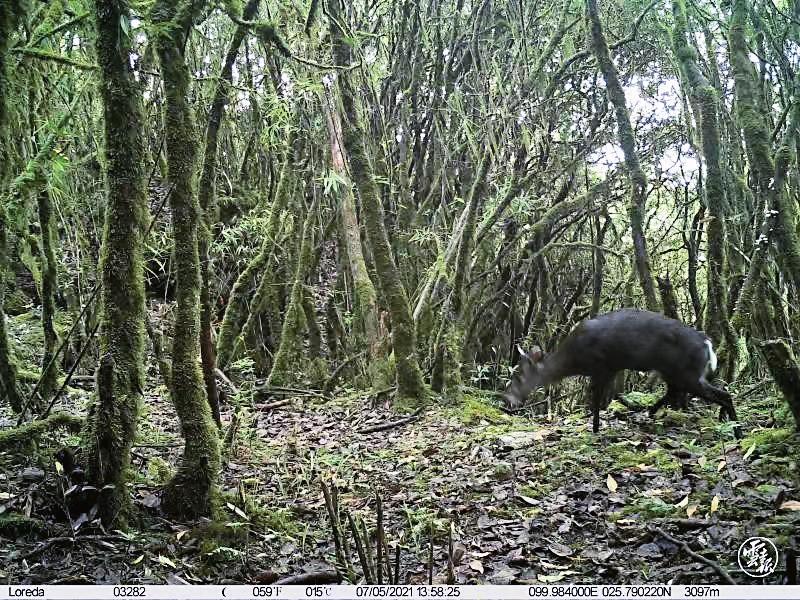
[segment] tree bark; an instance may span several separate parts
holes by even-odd
[[[772,376],[776,384],[781,391],[791,410],[795,420],[796,428],[800,432],[800,367],[789,345],[783,339],[774,339],[761,342],[760,347]]]
[[[176,305],[174,328],[172,370],[172,397],[180,422],[185,444],[181,463],[175,476],[165,487],[162,507],[169,513],[185,518],[208,516],[215,512],[218,490],[217,482],[220,465],[220,442],[206,395],[202,373],[199,367],[200,301],[201,282],[198,243],[200,209],[197,192],[196,169],[199,142],[192,109],[188,101],[190,73],[184,58],[185,38],[190,28],[193,11],[202,7],[192,3],[174,3],[170,0],[158,0],[153,8],[152,19],[158,30],[156,45],[161,67],[165,99],[164,122],[168,178],[172,188],[170,199],[174,240],[175,286]]]
[[[695,116],[700,128],[703,158],[707,169],[704,188],[705,195],[704,199],[710,216],[706,226],[708,263],[707,270],[707,294],[705,328],[706,332],[717,345],[724,340],[727,352],[733,352],[736,345],[736,336],[729,323],[726,296],[726,234],[725,221],[728,211],[722,170],[720,162],[720,138],[717,120],[717,96],[714,88],[699,69],[695,50],[688,42],[689,31],[684,0],[673,0],[672,10],[675,22],[673,33],[673,48],[690,95],[695,100],[691,104],[697,111]]]
[[[419,405],[427,399],[428,391],[423,380],[416,353],[416,332],[407,295],[394,260],[384,221],[384,214],[379,193],[367,155],[364,131],[357,110],[353,86],[350,80],[351,72],[343,70],[337,76],[344,111],[343,128],[344,145],[348,155],[351,175],[360,195],[365,228],[372,251],[380,287],[386,299],[392,324],[392,341],[396,367],[396,376],[399,399],[412,405]],[[349,64],[349,48],[337,21],[342,15],[341,0],[333,0],[329,5],[333,35],[333,57],[337,64]]]
[[[9,158],[6,148],[10,147],[8,142],[7,101],[9,94],[9,86],[7,68],[7,57],[11,40],[11,35],[15,29],[19,20],[23,18],[25,3],[18,0],[12,0],[0,3],[0,189],[4,186],[8,174]],[[6,328],[4,307],[5,287],[7,268],[7,230],[8,216],[4,199],[0,199],[0,386],[1,398],[7,398],[13,411],[18,413],[22,407],[22,403],[17,386],[16,366],[11,351]]]
[[[41,291],[42,309],[42,321],[44,344],[43,350],[41,383],[39,393],[46,403],[55,389],[58,363],[52,360],[58,341],[54,326],[55,306],[55,297],[57,286],[57,263],[54,249],[55,243],[51,197],[46,187],[38,192],[37,203],[41,234],[42,287]]]
[[[757,194],[763,197],[768,212],[774,212],[774,236],[780,253],[779,262],[783,264],[796,289],[800,291],[800,239],[796,231],[797,215],[796,203],[784,193],[785,171],[790,161],[796,128],[800,125],[800,104],[795,103],[783,141],[774,158],[771,153],[771,137],[759,102],[758,77],[750,58],[750,53],[745,34],[747,24],[748,0],[734,0],[729,31],[730,62],[734,80],[738,124],[743,134],[748,161],[753,172]]]
[[[383,342],[379,334],[379,312],[377,294],[367,268],[361,241],[361,229],[358,219],[352,185],[346,169],[346,159],[344,154],[341,118],[334,104],[335,99],[333,95],[326,96],[328,102],[326,112],[330,139],[331,157],[334,170],[345,182],[342,186],[339,210],[342,237],[345,243],[349,269],[353,281],[355,300],[364,330],[370,354],[375,360],[386,352],[381,350]]]
[[[131,19],[126,3],[115,0],[95,0],[96,51],[101,81],[100,89],[104,110],[104,141],[107,201],[100,260],[101,285],[100,320],[100,366],[97,373],[97,395],[88,415],[84,437],[88,481],[98,488],[113,486],[100,504],[100,513],[105,525],[124,526],[130,503],[127,485],[131,446],[134,440],[144,380],[145,352],[145,303],[143,246],[147,216],[147,201],[143,117],[140,91],[130,66],[130,37],[123,32],[123,24]]]

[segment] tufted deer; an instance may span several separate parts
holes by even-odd
[[[546,356],[536,347],[522,357],[519,373],[503,395],[507,406],[512,409],[521,405],[531,391],[570,376],[583,375],[591,378],[590,405],[593,417],[593,432],[599,431],[599,412],[607,397],[610,384],[615,374],[622,370],[657,371],[667,385],[667,392],[650,410],[651,416],[667,402],[678,401],[688,393],[720,405],[720,420],[726,415],[735,422],[736,415],[731,396],[728,392],[709,383],[705,377],[716,370],[717,360],[710,339],[704,334],[678,321],[653,312],[634,309],[622,309],[593,317],[578,324],[561,343],[556,351]]]

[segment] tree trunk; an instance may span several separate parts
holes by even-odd
[[[159,0],[153,8],[152,18],[159,30],[156,40],[164,88],[165,101],[164,122],[168,178],[172,188],[170,199],[175,250],[174,255],[176,307],[175,312],[172,369],[172,397],[180,422],[185,443],[183,457],[177,472],[164,490],[163,507],[169,513],[185,519],[213,515],[216,504],[218,471],[220,467],[220,443],[206,395],[202,373],[199,366],[200,300],[201,282],[198,246],[199,208],[196,176],[198,140],[192,109],[188,102],[190,73],[184,58],[185,37],[190,28],[192,12],[168,0]]]
[[[402,283],[392,252],[384,222],[384,213],[379,193],[367,155],[364,131],[357,110],[354,91],[350,78],[350,71],[340,71],[337,77],[341,93],[344,113],[343,126],[344,145],[348,155],[351,175],[360,195],[365,228],[372,251],[380,286],[388,306],[392,327],[392,341],[396,367],[396,375],[399,399],[412,405],[419,405],[427,399],[428,391],[423,380],[416,353],[416,333],[407,295]],[[342,17],[341,0],[334,0],[328,4],[331,17],[334,61],[340,64],[349,64],[349,47],[344,39],[344,33],[339,27],[336,20]]]
[[[720,139],[717,121],[717,96],[714,88],[699,69],[694,48],[688,42],[688,24],[684,0],[673,0],[673,13],[675,24],[673,32],[673,49],[680,63],[681,71],[694,101],[692,105],[697,111],[695,117],[700,127],[702,151],[706,169],[706,175],[704,188],[706,205],[710,216],[706,227],[708,255],[707,278],[707,293],[705,331],[717,345],[723,341],[726,352],[731,353],[736,347],[736,336],[728,320],[728,309],[726,299],[726,258],[725,253],[726,241],[725,220],[728,212],[723,175],[720,163]],[[731,368],[732,362],[725,357],[721,357],[721,362]],[[729,368],[723,371],[728,375]]]
[[[351,182],[346,169],[346,160],[344,155],[341,118],[334,104],[335,100],[334,96],[330,94],[325,97],[328,101],[326,113],[330,138],[331,155],[333,168],[345,182],[341,187],[341,199],[339,208],[342,237],[345,243],[349,269],[353,282],[357,312],[363,325],[369,351],[372,358],[377,361],[386,350],[382,348],[383,342],[379,334],[378,317],[379,310],[376,290],[368,273],[361,241],[361,229],[356,212],[355,201]]]
[[[17,387],[16,367],[11,352],[6,329],[4,306],[5,285],[7,266],[7,229],[8,217],[5,206],[5,199],[0,197],[0,388],[1,398],[7,398],[13,411],[18,413],[23,406]],[[9,84],[7,80],[7,57],[12,33],[15,29],[18,21],[24,17],[25,2],[12,0],[0,3],[0,190],[4,186],[10,159],[5,149],[10,147],[8,140],[7,101],[9,94]]]
[[[612,60],[599,18],[597,0],[586,0],[588,18],[590,22],[592,51],[595,55],[604,78],[608,97],[615,110],[618,130],[618,138],[623,150],[626,166],[631,184],[631,193],[628,210],[634,247],[634,253],[636,268],[646,305],[649,310],[658,311],[658,305],[644,232],[644,222],[647,179],[641,167],[635,147],[635,138],[626,104],[624,92],[619,80],[617,70]]]
[[[54,326],[55,306],[55,295],[57,287],[57,266],[54,248],[55,240],[52,218],[52,205],[49,192],[46,187],[37,194],[38,213],[41,232],[42,291],[41,295],[42,305],[42,322],[44,342],[44,349],[42,359],[42,367],[41,384],[39,388],[39,395],[47,402],[55,389],[58,366],[58,361],[52,361],[58,340]]]
[[[218,220],[218,210],[216,204],[216,173],[219,131],[228,97],[228,88],[232,80],[232,69],[240,47],[246,33],[246,28],[242,25],[238,25],[231,41],[216,87],[206,130],[205,150],[199,192],[199,202],[203,217],[200,228],[199,251],[202,284],[201,293],[201,306],[200,347],[206,393],[215,423],[221,427],[219,400],[215,374],[216,362],[212,325],[213,307],[210,296],[209,285],[210,269],[208,252],[214,229]],[[259,0],[249,0],[243,11],[242,18],[247,21],[251,20],[257,11]]]
[[[781,391],[791,410],[795,420],[796,428],[800,432],[800,367],[789,345],[783,339],[772,339],[761,343],[760,348],[765,358],[767,365],[776,384]]]
[[[140,90],[130,67],[130,37],[123,32],[123,24],[131,19],[126,4],[115,0],[95,0],[96,50],[101,79],[100,92],[103,100],[105,129],[104,134],[107,198],[100,262],[102,292],[100,306],[100,349],[101,361],[97,374],[97,395],[88,415],[85,433],[87,480],[98,488],[113,486],[100,504],[101,518],[106,525],[124,526],[130,502],[127,482],[131,448],[135,435],[144,379],[145,353],[145,303],[143,245],[147,216],[147,199],[143,121]]]
[[[293,385],[301,381],[308,370],[304,366],[308,361],[304,351],[302,334],[306,328],[306,318],[303,305],[305,293],[304,284],[310,268],[314,246],[314,225],[316,217],[316,200],[309,209],[304,221],[300,250],[298,254],[290,300],[284,319],[280,342],[268,380],[268,386]]]
[[[757,86],[758,78],[750,58],[750,53],[745,34],[747,24],[748,0],[734,0],[729,32],[730,62],[734,77],[738,124],[743,133],[748,160],[756,183],[756,193],[764,198],[768,213],[774,211],[774,236],[780,253],[779,260],[786,268],[796,290],[800,290],[800,240],[796,231],[797,211],[795,202],[784,193],[785,171],[790,161],[796,128],[800,125],[800,104],[795,103],[783,141],[774,160],[771,154],[771,137],[760,105]]]

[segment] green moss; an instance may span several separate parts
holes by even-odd
[[[280,508],[272,509],[260,507],[252,507],[248,512],[254,525],[261,528],[295,537],[303,532],[303,526],[295,520],[292,512],[288,509]]]
[[[84,424],[84,419],[65,413],[54,413],[45,419],[32,421],[15,428],[0,431],[0,449],[19,444],[27,443],[36,438],[41,436],[46,433],[63,428],[69,431],[76,432],[80,431]]]
[[[780,429],[760,429],[752,430],[741,440],[740,445],[743,451],[749,450],[751,446],[756,445],[752,455],[769,455],[776,454],[785,456],[786,449],[791,446],[796,447],[800,445],[793,430],[789,427]]]
[[[45,522],[40,520],[9,513],[0,515],[0,536],[10,539],[18,539],[29,535],[44,536],[48,536],[52,534],[51,527]]]
[[[175,470],[172,465],[171,465],[160,457],[153,457],[148,461],[147,470],[147,479],[149,483],[159,486],[163,485],[171,479],[175,474]]]
[[[296,266],[290,302],[285,315],[280,342],[268,380],[268,386],[292,385],[304,380],[308,366],[303,344],[303,333],[306,329],[307,322],[303,305],[305,280],[311,271],[314,245],[314,226],[316,219],[316,202],[314,202],[306,215],[301,240],[301,247]]]
[[[678,509],[673,505],[665,502],[659,498],[655,497],[638,497],[631,504],[623,508],[621,512],[622,515],[636,515],[646,519],[662,518],[673,515]]]
[[[244,547],[247,543],[247,531],[246,527],[235,524],[218,521],[210,521],[194,528],[191,533],[192,537],[198,540],[200,552],[206,555],[213,555],[212,558],[219,559],[222,555],[216,551],[221,549],[233,547]]]
[[[153,6],[151,15],[155,28],[155,42],[160,63],[165,97],[164,123],[168,178],[171,184],[170,205],[172,212],[176,304],[172,356],[171,396],[179,418],[185,443],[181,464],[175,476],[164,489],[162,506],[166,512],[181,518],[212,517],[218,508],[218,476],[220,468],[220,441],[217,428],[213,420],[199,363],[200,305],[201,282],[198,235],[200,209],[197,192],[197,162],[199,142],[195,126],[193,110],[188,101],[190,74],[184,59],[185,32],[189,31],[193,15],[192,6],[160,0]]]
[[[511,422],[511,417],[501,411],[497,407],[470,396],[466,396],[459,412],[458,417],[465,425],[477,425],[484,421],[494,424],[503,424]]]

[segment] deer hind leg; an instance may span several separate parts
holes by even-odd
[[[710,383],[702,376],[697,385],[697,389],[692,392],[701,397],[720,406],[719,418],[721,422],[725,416],[734,421],[738,421],[731,394],[725,390],[715,386]],[[737,439],[742,437],[739,427],[734,427],[734,434]]]
[[[591,379],[590,390],[590,406],[592,414],[592,425],[593,433],[599,433],[600,418],[599,415],[600,409],[604,407],[610,393],[610,387],[614,377],[607,377],[601,378],[595,377]]]
[[[686,393],[679,390],[668,383],[666,392],[664,395],[658,402],[651,407],[648,412],[651,417],[655,415],[661,408],[668,404],[671,404],[680,406],[681,401],[686,402]]]

